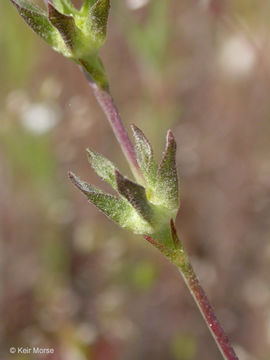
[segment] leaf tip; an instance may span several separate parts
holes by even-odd
[[[167,133],[166,139],[167,143],[167,147],[172,146],[175,148],[176,148],[176,143],[175,138],[171,130],[169,129]]]
[[[121,188],[121,184],[122,186],[124,180],[124,176],[116,169],[114,170],[115,176],[115,177],[117,185],[118,190],[120,191]]]
[[[93,156],[93,152],[88,148],[86,150],[88,160],[90,163],[91,164]]]
[[[93,191],[93,187],[92,189],[91,185],[84,181],[83,181],[72,172],[70,170],[68,173],[68,176],[72,183],[81,191],[86,195],[88,195],[92,193]]]
[[[67,176],[68,174],[68,178],[72,181],[73,184],[77,186],[79,178],[71,171],[68,171]]]
[[[131,129],[134,134],[138,129],[137,127],[133,122],[130,126]]]
[[[135,124],[131,124],[131,128],[134,136],[136,139],[136,136],[142,139],[143,139],[149,143],[149,142],[146,138],[142,130],[138,128]]]

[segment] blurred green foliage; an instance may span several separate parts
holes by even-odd
[[[167,59],[169,36],[169,28],[170,24],[169,17],[169,0],[158,0],[150,2],[148,11],[149,13],[147,19],[143,24],[135,23],[131,16],[130,16],[125,19],[129,21],[125,23],[126,34],[131,42],[131,47],[138,57],[141,57],[142,62],[145,62],[157,72],[162,70]]]
[[[1,87],[0,91],[2,94],[7,90],[17,86],[18,87],[23,84],[27,80],[29,79],[29,75],[37,59],[37,52],[36,52],[38,40],[35,35],[35,34],[26,27],[24,22],[18,16],[16,10],[12,7],[8,1],[1,1],[0,6],[0,13],[2,14],[0,24],[0,69]]]
[[[193,336],[188,334],[178,333],[180,334],[175,334],[171,342],[171,349],[173,356],[175,360],[189,360],[194,359],[194,358],[196,354],[196,342]]]
[[[26,131],[20,126],[12,126],[6,131],[0,131],[0,137],[6,153],[8,154],[10,163],[13,169],[15,177],[22,177],[26,179],[28,185],[32,183],[32,186],[39,185],[38,191],[45,190],[46,186],[51,185],[51,181],[56,169],[56,161],[52,152],[51,139],[47,134],[36,136]]]
[[[145,262],[140,262],[135,265],[133,270],[131,273],[132,282],[135,287],[139,290],[144,291],[148,291],[154,286],[157,279],[157,271],[154,265],[151,263],[144,261]]]

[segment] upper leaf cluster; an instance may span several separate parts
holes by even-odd
[[[100,87],[106,88],[108,84],[107,76],[98,54],[99,49],[103,45],[106,38],[107,23],[110,5],[110,0],[84,0],[80,10],[76,9],[70,0],[45,0],[47,4],[47,12],[33,4],[28,0],[10,0],[17,9],[19,13],[26,22],[33,30],[37,34],[57,51],[73,60],[83,67],[93,81],[97,83]]]

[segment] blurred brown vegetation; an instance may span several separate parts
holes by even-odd
[[[89,147],[109,157],[124,171],[128,171],[118,145],[82,74],[75,65],[52,51],[28,29],[8,1],[1,1],[0,42],[0,246],[1,288],[0,359],[22,359],[21,355],[9,355],[9,346],[29,346],[54,347],[55,355],[38,357],[44,360],[142,360],[152,358],[159,360],[195,360],[222,359],[209,332],[176,270],[140,237],[121,230],[102,215],[70,184],[66,175],[70,169],[88,181],[108,189],[105,184],[101,184],[87,163],[85,148]],[[234,0],[169,1],[165,0],[113,0],[107,42],[101,54],[111,81],[111,89],[126,124],[135,123],[143,129],[153,144],[156,156],[161,157],[166,129],[172,128],[178,143],[178,165],[181,184],[181,208],[177,218],[177,226],[197,272],[241,360],[266,360],[270,358],[270,242],[270,50],[269,27],[270,5],[267,1]],[[37,359],[30,354],[23,358]]]

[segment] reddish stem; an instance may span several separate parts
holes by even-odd
[[[187,262],[183,268],[179,267],[179,269],[184,279],[186,284],[207,324],[211,333],[215,340],[225,360],[238,360],[238,359],[224,331],[221,326],[207,297],[197,278],[195,273],[189,261]],[[112,97],[108,90],[101,88],[88,77],[86,72],[87,78],[96,98],[107,117],[117,139],[126,157],[137,180],[144,183],[144,179],[136,159],[136,154],[123,124],[119,113],[115,105]],[[164,245],[148,236],[144,236],[147,240],[160,250],[166,256],[170,257],[171,250],[166,248]],[[176,245],[176,240],[179,241],[173,222],[171,220],[172,234]],[[181,245],[181,250],[184,255],[184,250]],[[187,254],[184,258],[188,259]]]
[[[105,114],[121,147],[123,152],[131,167],[131,169],[137,181],[144,184],[145,180],[144,179],[141,171],[138,165],[135,152],[126,130],[124,126],[119,113],[114,102],[112,97],[108,90],[101,89],[96,83],[89,81],[89,85],[90,85],[97,100]]]
[[[174,250],[168,248],[163,244],[157,241],[151,237],[145,235],[144,238],[154,246],[161,252],[173,263],[177,266],[182,276],[200,311],[213,337],[216,342],[219,349],[225,360],[238,360],[233,348],[230,343],[228,338],[225,333],[220,323],[215,314],[214,310],[211,305],[203,289],[200,284],[198,279],[194,271],[187,255],[181,242],[181,249],[182,261],[174,262]],[[171,221],[172,231],[172,236],[177,239],[177,246],[179,241],[173,221]]]
[[[180,271],[184,279],[186,284],[190,291],[199,309],[207,324],[209,329],[217,344],[225,360],[239,360],[235,353],[219,321],[216,316],[212,307],[203,289],[200,284],[198,279],[190,263],[185,271]]]

